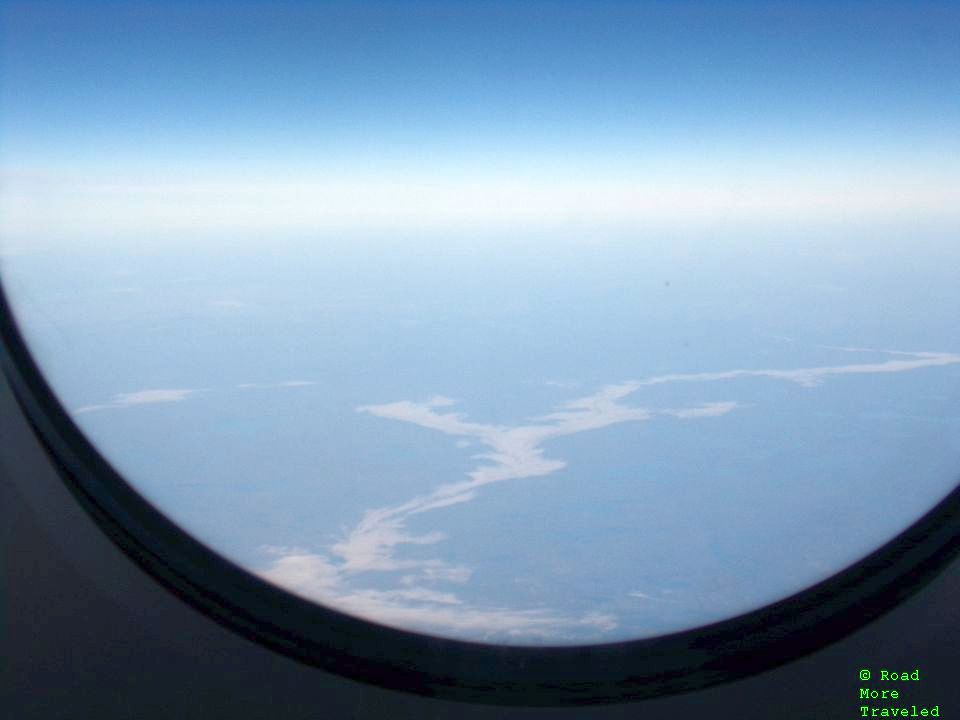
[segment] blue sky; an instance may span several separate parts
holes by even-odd
[[[960,7],[952,3],[532,3],[508,2],[402,3],[13,3],[3,5],[0,165],[6,187],[4,233],[10,235],[231,229],[258,224],[289,230],[386,226],[539,225],[606,219],[614,225],[667,224],[685,219],[786,220],[888,216],[955,221],[960,181]]]

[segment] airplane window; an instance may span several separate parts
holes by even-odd
[[[697,666],[704,684],[729,676],[690,655],[704,628],[750,642],[776,642],[761,628],[785,622],[795,633],[835,618],[895,568],[908,545],[935,557],[955,531],[943,513],[955,503],[960,459],[960,282],[960,8],[947,3],[703,3],[165,3],[121,4],[13,3],[3,9],[0,135],[0,256],[7,365],[35,422],[94,512],[167,583],[257,635],[290,620],[440,647],[513,658],[583,658],[584,669],[667,642],[680,667]],[[317,652],[277,629],[272,644],[315,661]],[[225,585],[245,587],[260,600],[226,601]]]

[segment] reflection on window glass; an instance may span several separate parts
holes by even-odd
[[[907,527],[954,488],[960,468],[960,282],[960,9],[956,4],[548,3],[380,3],[12,4],[4,6],[0,135],[2,279],[31,348],[67,410],[113,465],[155,506],[209,547],[283,588],[362,618],[446,637],[525,645],[602,642],[653,636],[731,617],[788,596],[850,565]]]

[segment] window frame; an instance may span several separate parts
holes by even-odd
[[[74,422],[48,384],[21,334],[0,278],[0,365],[29,424],[72,495],[113,543],[162,586],[221,625],[293,659],[351,679],[389,689],[454,701],[509,706],[570,706],[624,702],[691,691],[738,679],[787,663],[837,641],[879,617],[927,584],[960,552],[960,485],[901,534],[859,561],[806,590],[746,614],[685,631],[631,641],[577,646],[513,646],[478,643],[432,636],[380,625],[301,598],[252,574],[196,540],[147,502],[105,459]]]

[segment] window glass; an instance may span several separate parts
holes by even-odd
[[[594,643],[654,636],[732,617],[789,596],[845,568],[904,530],[955,487],[960,466],[960,234],[960,9],[956,4],[482,3],[181,4],[13,3],[4,6],[0,103],[0,240],[2,280],[33,353],[66,409],[105,456],[146,499],[208,547],[273,583],[330,607],[385,624],[451,638],[524,645]]]

